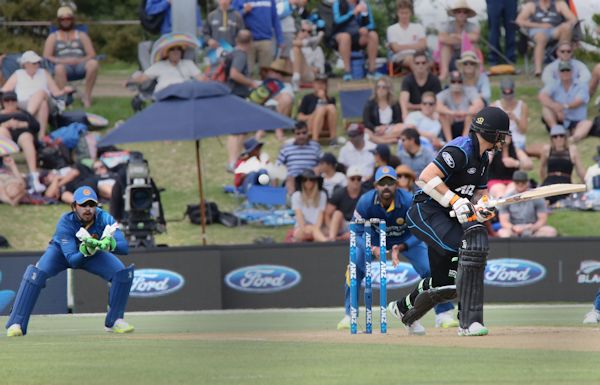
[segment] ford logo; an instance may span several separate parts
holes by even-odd
[[[232,271],[227,274],[224,279],[226,285],[232,289],[244,292],[261,293],[271,293],[289,289],[297,285],[301,280],[301,274],[297,271],[289,267],[277,265],[254,265],[240,268]]]
[[[140,269],[135,271],[130,294],[131,297],[155,297],[167,295],[175,292],[181,289],[185,283],[185,279],[179,274],[170,270],[156,269]]]
[[[400,262],[395,268],[390,261],[388,261],[386,270],[387,276],[387,289],[393,289],[414,286],[421,278],[418,274],[410,263]],[[372,287],[378,289],[380,288],[380,263],[378,262],[372,262],[371,266],[372,276]],[[364,279],[363,281],[363,287],[364,285]]]
[[[541,280],[545,277],[546,273],[545,267],[538,263],[532,261],[521,259],[506,259],[494,259],[488,261],[485,271],[485,284],[496,286],[509,287],[523,286],[532,284]]]

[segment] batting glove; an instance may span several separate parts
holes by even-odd
[[[478,222],[482,223],[491,219],[495,217],[497,212],[496,208],[493,206],[489,206],[489,199],[488,195],[483,195],[479,200],[475,206],[476,217]]]
[[[453,210],[460,224],[477,221],[476,212],[474,206],[468,199],[464,198],[460,198],[455,201],[452,205]]]

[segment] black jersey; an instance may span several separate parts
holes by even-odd
[[[479,144],[475,134],[471,133],[469,136],[455,138],[441,149],[433,161],[438,168],[443,172],[444,176],[443,180],[450,190],[461,196],[470,200],[476,190],[487,188],[489,159],[486,151],[482,156],[479,155]],[[439,205],[435,200],[429,198],[429,196],[420,190],[415,198],[416,202],[431,201]]]

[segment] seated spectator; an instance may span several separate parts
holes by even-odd
[[[421,109],[421,104],[422,96],[426,92],[432,92],[437,95],[442,89],[439,78],[433,75],[430,70],[430,64],[426,51],[417,51],[413,58],[413,64],[414,70],[403,79],[401,88],[400,99],[400,104],[402,112],[402,118],[404,122],[411,111],[417,111]]]
[[[362,183],[362,171],[360,167],[356,166],[352,166],[347,169],[346,175],[347,181],[345,186],[335,189],[333,194],[329,199],[324,215],[327,225],[328,233],[324,233],[319,230],[315,233],[315,241],[321,242],[339,240],[349,240],[349,224],[352,219],[356,205],[360,196],[368,190]]]
[[[480,61],[474,52],[470,51],[466,51],[461,54],[460,58],[456,63],[458,69],[462,76],[464,87],[471,87],[475,89],[480,97],[484,102],[485,105],[489,105],[491,96],[490,82],[488,77],[485,72],[481,72],[480,67]]]
[[[517,17],[516,22],[521,28],[526,28],[528,36],[535,41],[534,58],[535,76],[541,76],[546,46],[550,40],[571,41],[572,31],[577,21],[576,17],[571,11],[566,3],[562,1],[550,0],[537,0],[537,1],[525,3],[522,7]]]
[[[462,76],[459,71],[453,71],[450,75],[450,87],[444,90],[437,95],[437,111],[440,115],[440,119],[444,140],[448,142],[457,137],[462,136],[466,136],[468,133],[472,117],[485,106],[475,89],[468,87],[464,87]]]
[[[442,133],[442,128],[436,108],[437,99],[435,93],[428,91],[422,95],[421,102],[421,109],[418,111],[411,111],[406,118],[405,123],[405,127],[415,128],[418,132],[420,136],[426,138],[432,145],[436,149],[440,149],[444,143]]]
[[[376,61],[379,42],[379,37],[376,31],[372,12],[368,3],[362,0],[334,0],[333,4],[334,32],[334,37],[337,44],[338,51],[343,61],[345,74],[343,76],[343,81],[348,81],[352,80],[350,57],[351,59],[351,52],[366,48],[368,61],[368,78],[378,79],[381,75],[376,70]]]
[[[50,112],[50,106],[53,102],[50,96],[58,97],[74,91],[70,86],[59,88],[47,70],[41,68],[40,65],[42,58],[33,51],[27,51],[21,56],[20,63],[23,68],[14,72],[6,82],[1,90],[2,92],[13,91],[17,94],[18,105],[21,109],[25,110],[36,118],[40,127],[38,134],[38,139],[43,138],[46,134]]]
[[[378,144],[374,150],[371,150],[374,155],[375,161],[375,170],[380,167],[385,166],[390,166],[391,168],[395,168],[400,165],[400,161],[398,157],[391,154],[390,147],[386,144]]]
[[[578,83],[573,80],[571,63],[562,61],[559,65],[560,77],[560,82],[551,84],[544,87],[539,93],[538,98],[542,105],[542,118],[548,130],[552,127],[558,124],[562,125],[570,132],[574,131],[578,124],[586,119],[587,115],[587,104],[589,100],[588,87]]]
[[[540,176],[543,186],[561,183],[572,183],[571,176],[574,168],[581,181],[585,181],[584,169],[577,148],[575,144],[568,144],[567,139],[567,131],[562,125],[555,125],[550,132],[550,144],[544,146],[540,160]],[[552,204],[565,197],[563,196],[545,198]]]
[[[557,59],[556,59],[544,67],[541,78],[545,86],[560,82],[560,72],[558,67],[561,62],[568,62],[571,64],[572,74],[572,78],[574,81],[587,87],[591,78],[591,74],[585,63],[573,58],[573,44],[569,41],[560,41],[556,49],[556,53]]]
[[[502,146],[500,151],[494,151],[488,167],[488,183],[487,185],[490,196],[497,199],[505,195],[507,191],[513,188],[512,182],[512,178],[515,171],[522,170],[528,171],[534,168],[531,160],[523,150],[515,146],[510,135],[505,136],[505,142]]]
[[[320,75],[325,75],[325,58],[324,53],[320,45],[323,36],[323,32],[318,32],[313,36],[315,27],[311,20],[302,19],[300,29],[297,33],[295,38],[292,43],[291,59],[293,68],[292,84],[296,92],[299,88],[301,82],[312,82]]]
[[[431,147],[422,146],[420,136],[417,130],[412,128],[406,128],[403,132],[400,139],[402,146],[398,145],[398,157],[403,165],[410,167],[418,177],[422,171],[434,158],[435,154]]]
[[[236,163],[234,168],[236,171],[234,177],[234,186],[243,193],[246,193],[251,186],[260,184],[258,179],[261,174],[269,174],[263,169],[258,169],[247,173],[237,172],[237,168],[246,162],[252,160],[261,160],[261,150],[264,144],[265,143],[260,142],[254,138],[249,138],[243,143],[244,150]]]
[[[337,171],[338,162],[334,154],[330,153],[324,153],[319,161],[317,172],[323,179],[323,188],[326,192],[328,197],[332,197],[334,190],[337,188],[346,186],[346,176],[341,172]]]
[[[302,173],[305,169],[313,169],[317,166],[318,162],[321,157],[321,147],[317,142],[310,140],[306,122],[297,122],[294,131],[294,141],[283,146],[280,151],[277,160],[278,164],[286,166],[287,172],[286,187],[288,191],[288,195],[292,195],[296,189],[296,177]]]
[[[501,80],[500,84],[501,98],[493,103],[492,106],[500,108],[508,114],[510,121],[509,126],[513,143],[518,148],[524,150],[526,145],[526,135],[528,127],[528,106],[523,100],[515,98],[515,85],[514,80],[507,78]]]
[[[160,30],[160,34],[163,35],[172,32],[173,26],[173,19],[172,4],[173,0],[145,0],[145,9],[146,13],[150,16],[155,16],[160,14],[164,14],[164,18]],[[200,36],[202,29],[202,20],[201,16],[200,7],[196,5],[196,21],[197,33],[194,34]]]
[[[94,161],[92,168],[94,174],[97,178],[97,191],[100,198],[108,202],[110,202],[114,185],[118,177],[118,174],[109,170],[105,163],[100,159]]]
[[[588,191],[595,190],[600,190],[600,146],[597,146],[597,155],[592,159],[597,163],[587,168],[585,176],[585,180],[586,186]]]
[[[469,18],[476,16],[476,13],[468,4],[467,0],[455,0],[453,5],[448,11],[448,16],[455,18],[443,24],[439,32],[438,39],[440,46],[440,80],[445,80],[449,73],[454,67],[451,63],[460,57],[462,40],[463,40],[462,34],[466,33],[468,38],[476,50],[480,35],[480,30],[478,24],[468,21]]]
[[[73,203],[73,194],[76,189],[85,185],[92,187],[96,191],[99,178],[91,169],[81,163],[76,163],[75,165],[62,168],[59,170],[52,170],[48,172],[42,172],[40,176],[40,182],[47,186],[44,195],[45,197],[54,199],[69,204]]]
[[[369,140],[375,143],[396,143],[400,134],[404,128],[400,106],[395,99],[393,93],[393,85],[389,77],[382,77],[376,81],[372,96],[365,105],[363,111],[363,122],[366,129]]]
[[[396,10],[398,19],[398,23],[392,25],[387,28],[387,37],[388,47],[393,54],[392,61],[396,64],[409,69],[414,73],[415,67],[413,63],[413,55],[418,51],[425,50],[427,46],[425,31],[424,27],[420,24],[416,23],[411,23],[411,18],[414,14],[414,12],[412,0],[396,0]]]
[[[15,207],[26,194],[27,194],[25,182],[21,176],[15,162],[10,156],[0,156],[0,202],[8,204]]]
[[[363,181],[367,181],[372,177],[375,164],[375,159],[371,150],[375,149],[376,145],[371,142],[366,140],[366,136],[364,126],[354,123],[348,127],[347,134],[349,139],[340,150],[339,157],[338,159],[347,169],[352,166],[359,166],[362,172]]]
[[[90,107],[92,102],[92,93],[96,80],[99,67],[99,63],[96,57],[96,52],[89,36],[86,32],[76,30],[74,14],[73,10],[67,6],[63,6],[58,9],[57,15],[58,21],[58,30],[50,34],[46,39],[43,52],[43,57],[54,64],[54,75],[58,88],[64,88],[69,81],[85,79],[85,87],[82,101],[85,108]]]
[[[556,229],[546,224],[548,215],[546,205],[543,199],[536,199],[499,207],[499,219],[501,227],[498,231],[498,235],[503,238],[512,237],[556,237],[557,233]],[[512,178],[514,185],[514,190],[509,191],[506,196],[526,192],[529,188],[529,180],[526,172],[522,171],[515,171]]]
[[[316,175],[312,169],[305,169],[301,174],[296,176],[295,180],[296,184],[296,190],[291,197],[291,206],[295,213],[295,225],[293,233],[293,237],[296,242],[302,242],[313,241],[316,232],[325,226],[324,221],[324,213],[327,202],[327,196],[325,192],[322,188],[322,178]]]
[[[337,145],[337,117],[336,98],[328,95],[327,78],[325,75],[318,75],[313,84],[313,92],[305,95],[302,99],[298,111],[297,120],[306,122],[313,141],[318,141],[323,131],[325,130],[329,131],[330,145]]]
[[[408,166],[403,163],[395,168],[398,179],[398,188],[399,188],[412,193],[415,191],[416,185],[415,183],[416,179],[416,175],[414,171]]]
[[[287,61],[283,59],[275,59],[269,66],[261,67],[261,77],[264,79],[276,79],[284,83],[284,87],[276,95],[272,97],[265,103],[265,107],[271,107],[281,114],[289,117],[291,116],[294,99],[294,92],[291,83],[285,82],[284,78],[292,76],[292,74]],[[283,129],[276,129],[275,132],[276,138],[282,143],[285,139]],[[263,137],[264,131],[260,131],[257,134],[257,138]]]
[[[37,168],[37,154],[36,150],[37,136],[40,126],[36,119],[32,115],[25,111],[19,109],[17,105],[17,94],[12,91],[8,91],[2,94],[2,110],[0,110],[0,136],[10,138],[19,145],[24,154],[29,171],[29,180],[33,191],[39,193],[45,191],[45,186],[39,183],[39,174]]]
[[[600,137],[600,114],[592,120],[587,119],[580,122],[576,127],[570,139],[575,143],[580,141],[589,136]]]
[[[210,48],[215,49],[219,48],[224,41],[232,47],[236,46],[236,35],[245,27],[243,19],[240,13],[231,7],[231,0],[218,0],[218,7],[208,14],[206,21],[203,27],[203,36],[206,41],[207,38],[207,44]]]

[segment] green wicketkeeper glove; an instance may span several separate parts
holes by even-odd
[[[110,236],[107,236],[103,238],[98,242],[99,248],[100,250],[107,251],[114,251],[116,247],[116,241],[114,237]]]
[[[95,254],[98,249],[99,245],[100,242],[93,238],[88,238],[81,242],[81,243],[79,247],[79,251],[85,256],[83,257],[89,257]]]

